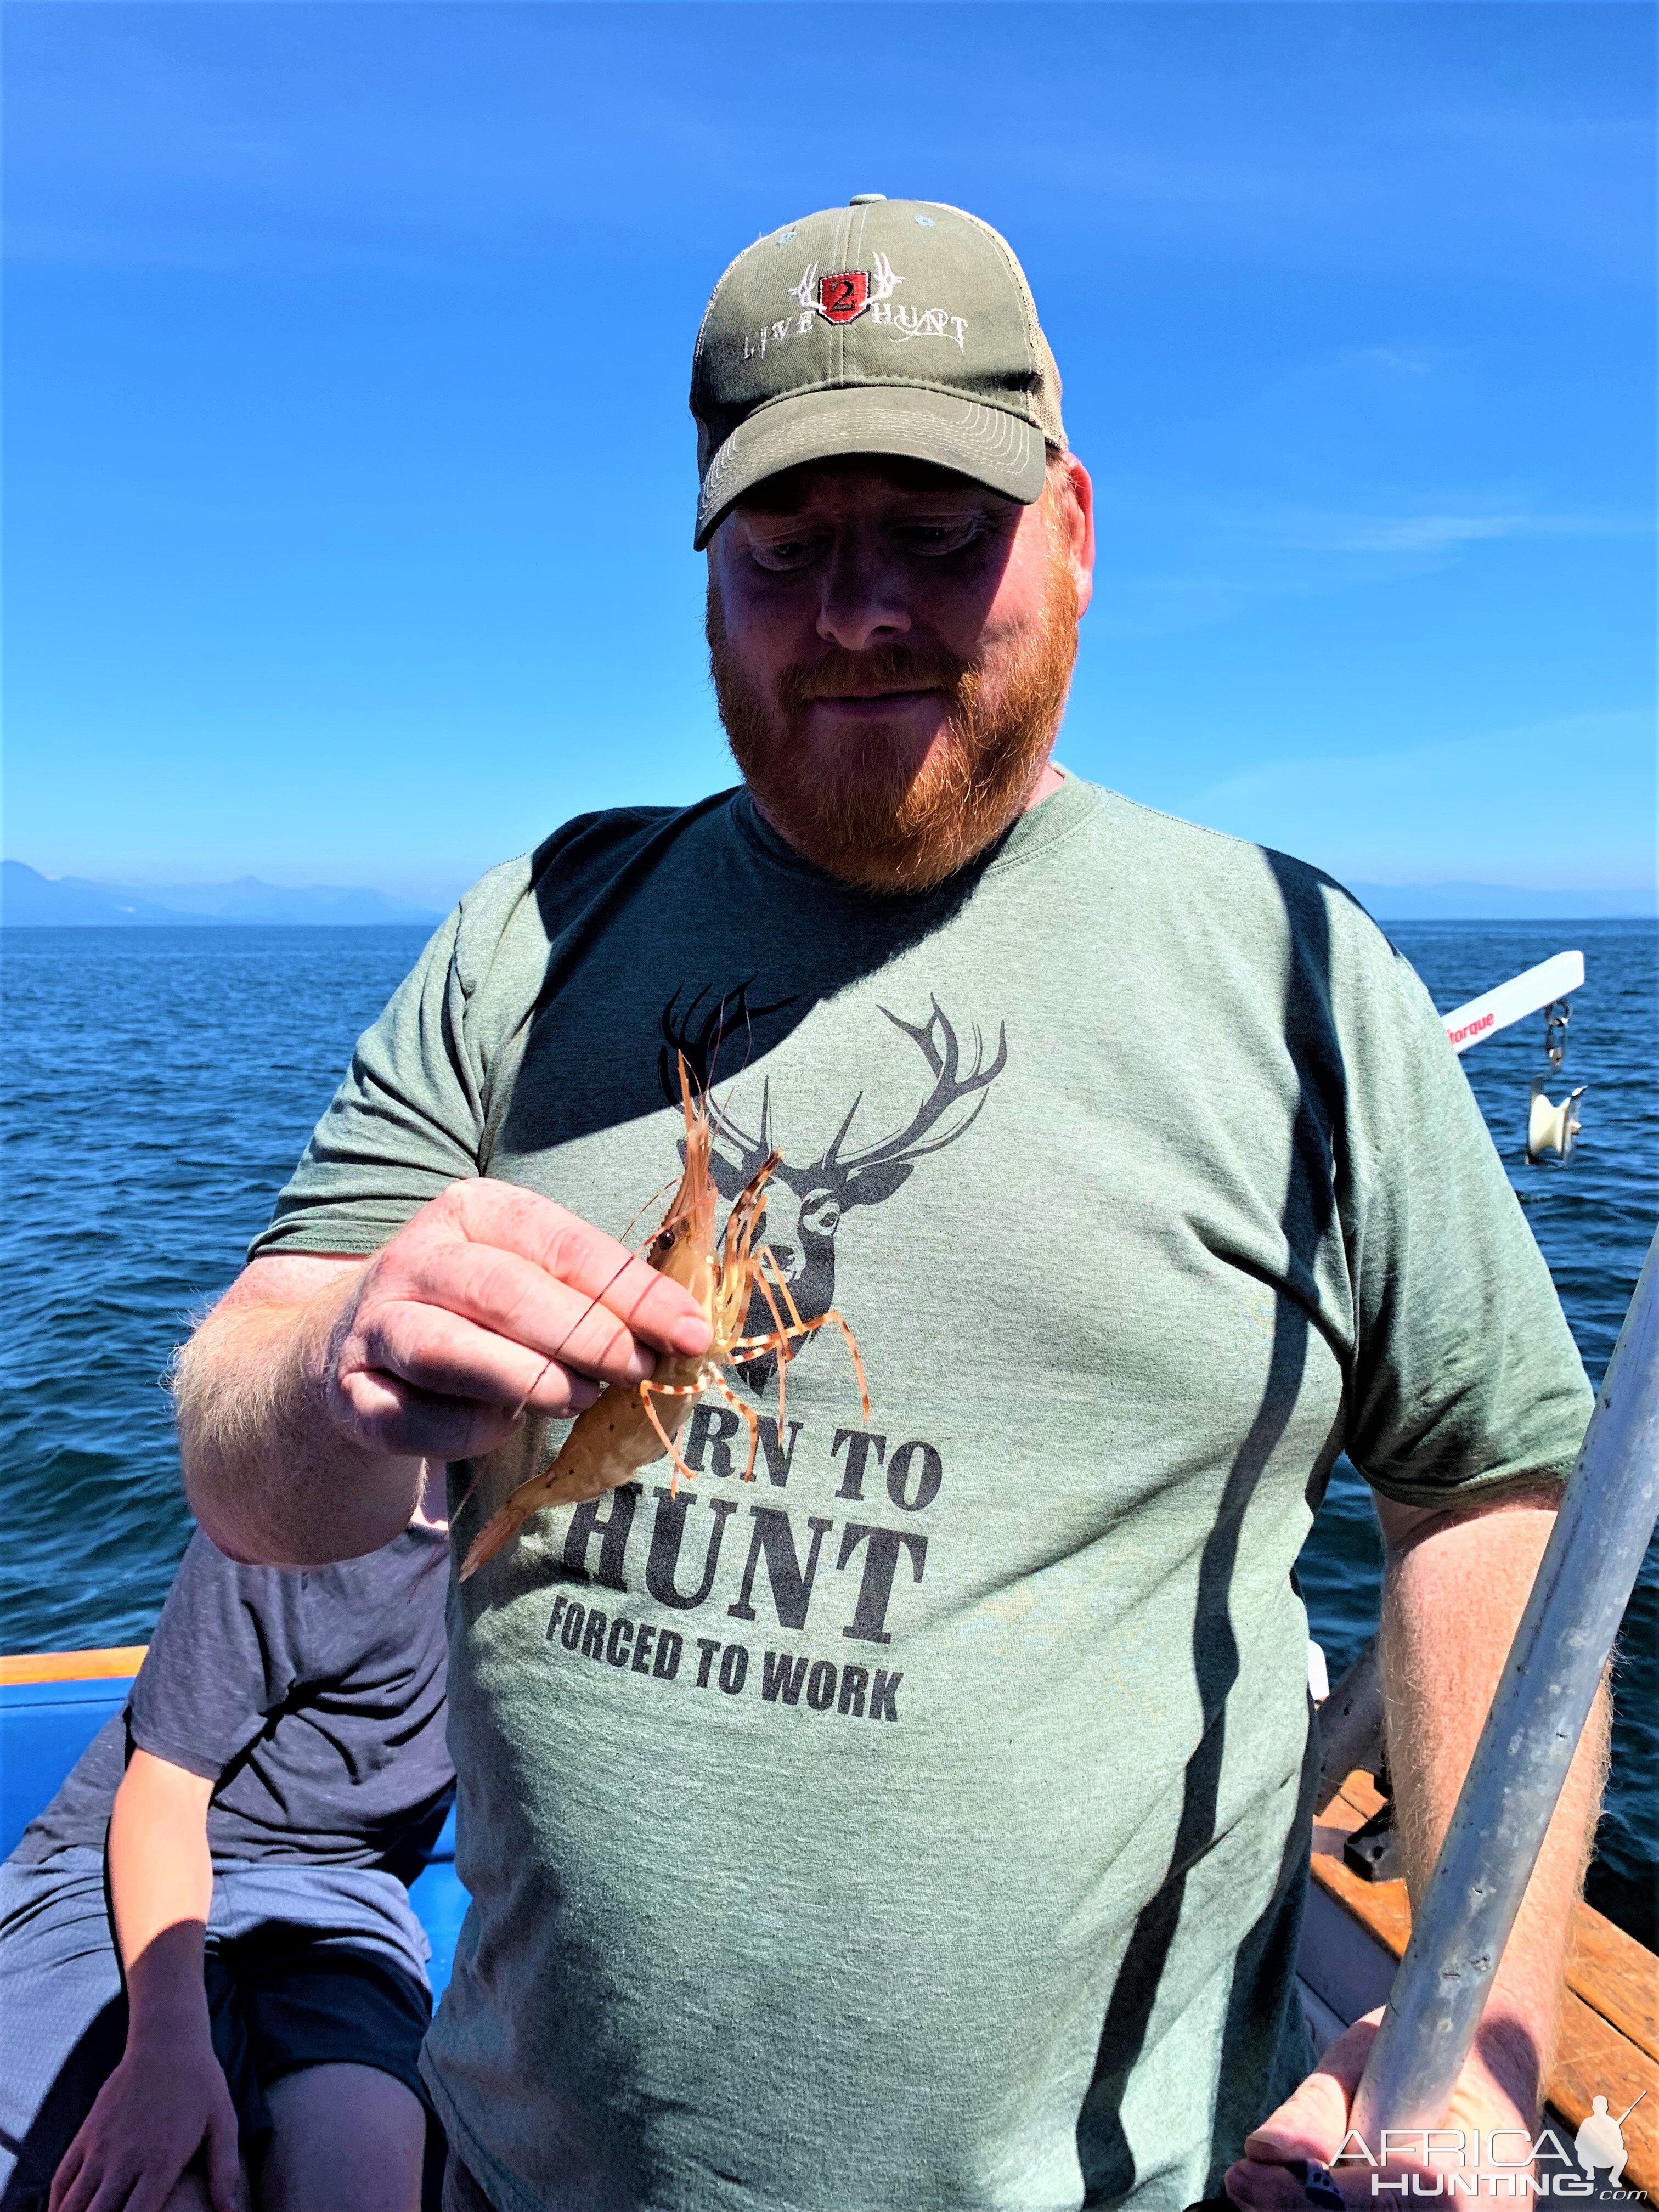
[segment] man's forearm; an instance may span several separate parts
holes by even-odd
[[[1553,1522],[1550,1505],[1528,1501],[1452,1520],[1382,1509],[1389,1554],[1380,1648],[1384,1682],[1389,1759],[1404,1869],[1413,1899],[1420,1897],[1438,1851]],[[1541,2097],[1559,2022],[1566,1942],[1594,1832],[1606,1761],[1607,1708],[1605,1692],[1591,1715],[1486,2008],[1476,2053],[1524,2107]]]
[[[325,1356],[328,1340],[354,1278],[348,1271],[302,1301],[276,1302],[227,1299],[209,1316],[178,1357],[173,1387],[185,1491],[193,1511],[210,1538],[232,1558],[280,1565],[310,1566],[365,1554],[380,1547],[405,1527],[419,1499],[422,1462],[363,1449],[343,1434],[329,1419],[325,1401]]]

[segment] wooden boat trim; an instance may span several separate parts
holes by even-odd
[[[0,1656],[0,1686],[46,1683],[54,1681],[129,1678],[137,1674],[148,1649],[146,1645],[79,1651]]]
[[[1550,2112],[1573,2134],[1590,2112],[1593,2096],[1606,2095],[1615,2112],[1648,2093],[1623,2125],[1628,2153],[1626,2184],[1659,2197],[1659,1966],[1645,1948],[1582,1901],[1576,1908],[1567,1968],[1567,1992],[1559,2044],[1546,2093]],[[1364,1934],[1379,1955],[1397,1961],[1411,1933],[1410,1908],[1404,1881],[1370,1882],[1353,1872],[1341,1857],[1344,1839],[1376,1811],[1382,1802],[1371,1776],[1358,1770],[1351,1773],[1315,1826],[1310,1870],[1315,1887]]]

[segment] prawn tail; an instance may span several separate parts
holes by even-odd
[[[458,1581],[464,1583],[515,1540],[532,1509],[526,1505],[515,1504],[510,1498],[491,1518],[475,1538],[459,1571]]]

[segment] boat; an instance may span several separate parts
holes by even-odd
[[[1323,1705],[1323,1764],[1311,1839],[1310,1885],[1297,1965],[1301,2002],[1319,2048],[1387,1998],[1411,1933],[1411,1911],[1404,1881],[1393,1875],[1388,1844],[1388,1801],[1379,1784],[1380,1692],[1364,1655],[1330,1692],[1317,1645],[1310,1646],[1310,1684]],[[1556,2131],[1561,2160],[1571,2161],[1574,2136],[1597,2111],[1621,2115],[1626,2160],[1621,2195],[1659,2200],[1659,1958],[1582,1900],[1575,1908],[1566,1970],[1567,1995],[1559,2046],[1546,2088],[1545,2126]],[[0,1858],[9,1854],[101,1725],[123,1708],[146,1650],[143,1646],[0,1657]],[[1443,1017],[1454,1049],[1461,1051],[1542,1006],[1554,1011],[1583,979],[1582,955],[1565,952]],[[455,1869],[455,1815],[453,1808],[409,1894],[431,1946],[428,1973],[435,1999],[447,1984],[467,1899]],[[1565,1161],[1576,1123],[1556,1148]]]
[[[1560,2048],[1548,2083],[1547,2118],[1567,2148],[1601,2095],[1616,2113],[1634,2104],[1623,2129],[1629,2159],[1624,2185],[1659,2202],[1659,1959],[1582,1901],[1576,1908],[1567,1972],[1568,1994]],[[1320,2047],[1386,1997],[1411,1927],[1404,1881],[1373,1879],[1364,1853],[1348,1850],[1355,1836],[1385,1809],[1375,1774],[1357,1765],[1316,1816],[1312,1838],[1310,1890],[1297,1969],[1304,2011]],[[124,1706],[144,1655],[144,1646],[0,1656],[0,1858],[11,1852],[27,1824],[46,1803],[100,1727]],[[453,1808],[409,1894],[432,1948],[428,1972],[435,1999],[447,1983],[467,1898],[455,1869],[455,1815]]]

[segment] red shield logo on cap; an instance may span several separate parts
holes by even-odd
[[[857,318],[868,305],[869,279],[867,273],[859,269],[831,273],[820,278],[817,305],[820,314],[832,324],[846,324]]]

